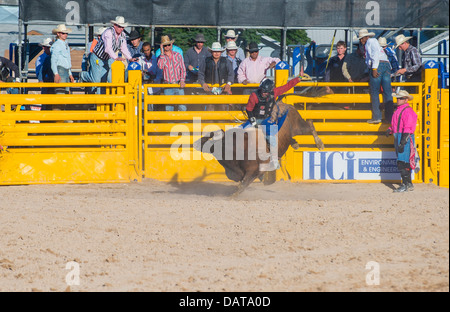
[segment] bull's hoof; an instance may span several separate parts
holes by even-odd
[[[263,182],[264,185],[270,185],[274,183],[275,183],[276,179],[276,170],[272,171],[265,172]]]

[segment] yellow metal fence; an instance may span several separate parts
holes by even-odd
[[[236,126],[245,122],[246,118],[241,109],[248,102],[248,95],[189,95],[189,90],[200,89],[200,85],[187,85],[185,91],[187,95],[147,95],[147,88],[176,88],[176,85],[141,85],[140,71],[129,71],[129,83],[124,83],[124,69],[120,62],[114,62],[113,84],[100,84],[107,88],[107,95],[70,94],[58,95],[25,94],[21,95],[1,94],[0,131],[0,184],[115,182],[126,182],[144,177],[167,181],[192,181],[197,180],[228,181],[221,165],[209,156],[193,150],[192,143],[208,132]],[[297,94],[285,96],[284,101],[295,106],[303,118],[313,120],[316,129],[326,148],[322,153],[343,157],[344,153],[365,152],[376,152],[393,157],[393,137],[384,137],[388,124],[371,125],[365,122],[372,117],[369,94],[338,94],[319,96],[302,96]],[[415,175],[415,182],[425,181],[448,187],[448,90],[437,90],[437,72],[426,70],[423,83],[407,84],[393,84],[393,86],[416,86],[416,91],[412,105],[419,117],[415,136],[417,148],[421,157],[421,171]],[[281,161],[282,167],[277,172],[277,180],[305,181],[305,157],[318,152],[312,136],[304,135],[296,138],[301,147],[297,150],[289,149]],[[368,87],[367,83],[342,84],[334,83],[300,82],[296,88],[320,88],[325,86]],[[332,179],[317,179],[312,181],[362,182],[357,179],[348,179],[342,174],[331,173]],[[187,106],[187,111],[155,111],[156,105],[172,105],[176,107],[183,104]],[[21,111],[20,105],[41,104],[48,106],[48,110],[36,111]],[[284,85],[288,79],[288,71],[279,69],[276,73],[276,86]],[[2,84],[0,88],[16,87],[39,88],[42,84]],[[65,104],[67,109],[73,106],[76,110],[55,111],[50,108]],[[232,90],[258,87],[256,85],[233,85]],[[74,84],[45,84],[46,87],[74,87]],[[204,111],[205,105],[220,108],[220,111]],[[99,84],[77,84],[77,87],[91,87]],[[82,109],[79,105],[90,105],[96,109]],[[381,177],[381,181],[386,182],[392,180]]]

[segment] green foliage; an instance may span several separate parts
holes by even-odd
[[[161,36],[169,34],[175,40],[175,44],[185,51],[194,45],[194,39],[197,33],[202,33],[205,37],[206,41],[205,46],[210,47],[213,42],[217,41],[217,28],[168,28],[155,28],[155,48],[158,49],[161,40]],[[237,35],[239,35],[236,44],[242,48],[244,48],[251,42],[255,42],[260,43],[263,35],[268,36],[280,42],[281,40],[282,30],[278,29],[234,29]],[[307,35],[305,30],[287,30],[287,36],[286,41],[287,45],[304,44],[311,42],[311,40]],[[144,28],[139,31],[143,36],[143,41],[147,41],[151,42],[151,28]],[[225,39],[224,37],[228,29],[222,29],[220,34],[221,44],[225,45]]]

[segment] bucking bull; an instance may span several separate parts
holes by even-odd
[[[250,126],[239,126],[226,131],[220,130],[211,132],[194,142],[194,148],[199,151],[212,154],[225,169],[226,175],[229,179],[239,183],[238,189],[233,195],[237,195],[247,188],[256,178],[263,180],[264,174],[268,172],[266,169],[269,161],[269,144],[266,144],[266,137],[261,126],[256,127]],[[321,150],[325,147],[315,129],[312,121],[305,121],[294,107],[279,101],[273,110],[271,116],[271,121],[276,125],[280,125],[279,120],[284,119],[281,128],[277,129],[278,133],[278,157],[282,157],[291,145],[295,149],[300,148],[294,137],[298,135],[313,135],[317,147]]]

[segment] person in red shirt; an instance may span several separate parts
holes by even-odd
[[[296,77],[284,85],[276,88],[273,81],[267,78],[262,81],[257,91],[252,93],[246,106],[246,109],[249,120],[249,122],[252,126],[263,125],[271,129],[265,129],[266,139],[269,143],[270,159],[269,166],[267,172],[281,168],[278,159],[278,148],[277,131],[273,127],[268,120],[271,116],[272,111],[279,96],[285,93],[300,82],[300,78]]]

